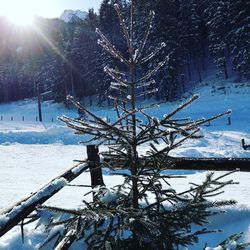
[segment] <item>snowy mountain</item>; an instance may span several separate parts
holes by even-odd
[[[87,16],[87,12],[79,10],[65,10],[60,17],[60,19],[64,21],[65,22],[69,22],[75,19],[80,19],[84,20]]]

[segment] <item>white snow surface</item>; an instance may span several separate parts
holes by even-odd
[[[80,160],[86,158],[85,147],[77,144],[84,138],[76,135],[62,123],[56,121],[56,117],[63,114],[73,117],[77,117],[77,111],[66,109],[61,105],[47,101],[42,103],[44,123],[36,122],[37,110],[37,104],[33,99],[0,105],[0,146],[0,172],[1,176],[0,189],[0,210],[7,207],[33,192],[67,169],[72,166],[74,158]],[[250,150],[243,150],[241,144],[242,137],[246,140],[246,144],[250,144],[250,83],[236,83],[231,79],[227,81],[221,81],[207,78],[202,87],[194,91],[200,95],[200,99],[181,112],[177,117],[192,117],[196,118],[207,117],[227,110],[231,108],[233,112],[231,116],[232,125],[227,125],[228,119],[224,117],[212,122],[210,126],[203,126],[202,131],[204,138],[200,140],[190,140],[170,154],[174,156],[201,157],[250,157]],[[212,249],[216,249],[217,244],[233,233],[244,231],[243,241],[250,241],[250,202],[249,193],[250,173],[242,172],[237,172],[231,176],[225,177],[241,183],[226,187],[225,192],[216,199],[237,199],[237,205],[226,209],[226,214],[212,217],[208,229],[223,229],[224,233],[217,233],[202,236],[199,244],[187,248],[191,250],[202,249],[207,241]],[[26,226],[25,231],[25,243],[21,244],[20,229],[16,227],[0,239],[0,250],[35,250],[44,236],[41,230],[34,230],[33,226]],[[83,196],[91,189],[66,186],[57,194],[47,201],[45,205],[61,206],[68,208],[82,207],[82,199],[91,199],[93,195]],[[206,171],[186,171],[182,170],[174,171],[169,170],[168,173],[186,175],[186,179],[170,179],[171,186],[178,191],[186,190],[189,186],[189,182],[201,183],[207,173]],[[158,110],[148,110],[152,116],[160,117],[177,107],[181,102],[162,104]],[[115,119],[115,111],[108,107],[95,107],[88,107],[98,115],[104,118]],[[104,169],[104,181],[108,188],[122,183],[122,176],[112,176],[108,170]],[[89,173],[85,172],[75,179],[71,184],[90,185]],[[79,245],[74,245],[71,249],[75,250],[82,249]],[[0,215],[0,221],[4,222],[6,217]],[[139,104],[147,106],[150,102],[146,101]],[[146,147],[140,148],[140,153],[145,151]],[[225,172],[217,172],[217,176]],[[151,99],[150,103],[155,102]]]

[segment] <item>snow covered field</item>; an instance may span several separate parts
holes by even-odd
[[[72,160],[85,158],[85,150],[83,145],[77,145],[81,140],[62,124],[55,121],[55,117],[62,114],[77,116],[76,111],[64,109],[61,105],[44,102],[42,106],[45,123],[39,123],[35,122],[37,103],[28,100],[16,103],[0,105],[0,116],[3,116],[3,121],[0,121],[0,174],[1,178],[0,187],[0,209],[8,206],[41,186],[74,164]],[[226,117],[212,122],[211,126],[202,126],[204,138],[198,141],[192,140],[184,144],[171,154],[176,156],[213,157],[250,157],[250,151],[242,150],[241,139],[245,138],[247,144],[250,144],[250,87],[246,82],[243,86],[229,82],[217,82],[213,87],[205,85],[196,91],[200,94],[200,99],[182,112],[181,116],[206,117],[225,111],[230,107],[233,111],[231,118],[232,125],[227,125],[228,121]],[[204,242],[209,242],[210,246],[221,241],[227,236],[235,232],[245,231],[244,240],[250,242],[250,196],[249,191],[250,173],[238,172],[229,177],[241,183],[226,188],[224,194],[217,198],[236,199],[239,203],[234,207],[228,208],[226,214],[217,218],[213,218],[209,227],[214,228],[223,228],[226,232],[219,234],[207,235],[202,237],[202,242],[193,249],[202,249]],[[28,228],[25,244],[21,245],[20,234],[20,229],[16,227],[0,240],[0,250],[8,249],[13,250],[18,249],[34,249],[41,236],[41,232],[36,232]],[[84,194],[89,189],[78,189],[70,187],[66,187],[46,203],[52,205],[60,205],[68,208],[80,206]],[[187,188],[190,181],[200,183],[204,178],[207,172],[187,171],[178,171],[177,174],[187,174],[187,178],[172,180],[173,187],[180,191]],[[90,107],[91,110],[105,118],[114,119],[114,111],[108,108]],[[150,111],[153,116],[160,116],[171,110],[180,103],[163,104],[157,111]],[[104,175],[106,186],[112,186],[121,182],[121,177],[112,176],[105,170]],[[79,184],[89,184],[89,174],[85,173],[73,182]],[[22,116],[25,116],[25,121],[22,121]],[[15,121],[10,121],[12,116]],[[54,123],[50,122],[53,117]],[[211,83],[211,79],[206,80]]]

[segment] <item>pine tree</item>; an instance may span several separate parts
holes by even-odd
[[[127,1],[119,0],[114,0],[110,1],[108,0],[104,0],[100,7],[100,29],[106,34],[107,38],[112,40],[115,47],[125,53],[126,49],[125,44],[122,38],[121,29],[120,31],[119,21],[115,11],[114,4],[116,3],[122,5],[126,5],[125,2]],[[107,76],[107,74],[103,74],[99,76],[101,77],[100,83],[98,89],[99,95],[98,93],[99,104],[106,100],[110,105],[110,101],[107,97],[107,93],[109,88],[110,82],[110,77]],[[100,70],[107,65],[111,66],[115,66],[111,56],[105,55],[105,51],[103,50],[99,50],[98,57],[98,67]]]
[[[128,71],[122,71],[117,68],[105,67],[104,71],[113,78],[110,96],[114,103],[117,114],[117,120],[111,123],[104,120],[87,109],[72,97],[68,98],[75,106],[86,114],[86,118],[82,120],[75,119],[63,116],[59,118],[78,133],[91,135],[91,142],[96,141],[100,144],[110,141],[109,151],[101,153],[107,160],[103,164],[112,169],[116,167],[125,167],[131,172],[124,175],[125,182],[110,190],[103,186],[93,190],[95,197],[93,202],[85,202],[86,207],[78,210],[52,207],[44,207],[40,208],[63,216],[50,219],[50,225],[65,225],[65,230],[59,237],[57,244],[61,239],[66,240],[71,236],[76,240],[84,239],[87,249],[179,249],[179,246],[186,246],[197,242],[198,235],[216,231],[203,228],[195,232],[192,231],[192,224],[203,225],[207,222],[207,218],[220,212],[210,209],[234,204],[234,201],[209,201],[208,198],[219,193],[224,186],[234,182],[221,180],[230,173],[216,178],[213,173],[209,173],[201,185],[194,184],[190,189],[178,194],[173,188],[164,186],[164,182],[169,186],[168,179],[177,177],[163,174],[161,170],[168,169],[173,163],[168,153],[190,138],[197,139],[201,137],[198,126],[229,113],[229,111],[207,119],[201,119],[194,121],[189,118],[173,118],[176,114],[197,99],[197,94],[173,111],[160,119],[149,116],[146,110],[153,107],[137,107],[135,98],[158,90],[154,88],[155,82],[152,77],[168,61],[168,57],[154,65],[152,69],[142,76],[137,77],[136,72],[137,66],[157,57],[159,51],[165,48],[165,44],[160,44],[153,53],[145,54],[145,45],[152,26],[154,12],[150,11],[147,28],[142,41],[136,41],[134,35],[134,8],[132,0],[129,27],[125,20],[118,4],[114,6],[117,12],[128,49],[128,57],[124,55],[114,47],[104,34],[97,28],[97,32],[100,37],[99,43],[108,53],[121,62]],[[148,150],[146,154],[139,157],[138,149],[147,144]],[[149,202],[148,195],[154,196],[154,202]],[[150,90],[145,90],[150,86]]]
[[[189,32],[191,40],[190,47],[191,52],[191,56],[193,60],[194,66],[198,76],[198,79],[201,83],[202,79],[202,72],[205,68],[205,49],[207,41],[207,33],[206,26],[205,11],[208,5],[208,1],[204,0],[204,1],[191,0],[189,3],[188,9],[190,10],[189,23]]]
[[[103,71],[99,68],[98,56],[98,53],[100,53],[100,50],[96,42],[97,38],[96,33],[91,30],[87,29],[82,32],[83,33],[81,41],[82,45],[82,53],[83,57],[81,60],[84,62],[81,68],[82,84],[79,90],[84,89],[86,93],[82,93],[82,96],[89,96],[90,100],[90,104],[92,101],[91,96],[96,95],[97,95],[97,90],[102,83],[101,84],[101,79],[102,75],[103,74],[98,73]]]
[[[72,62],[72,55],[71,55],[73,39],[69,36],[73,36],[73,28],[70,23],[71,30],[66,32],[66,33],[62,30],[58,33],[55,45],[56,45],[56,49],[53,54],[51,61],[48,63],[52,65],[52,71],[55,78],[56,78],[52,86],[53,95],[56,102],[64,102],[67,107],[67,103],[66,99],[68,94],[74,95],[74,86],[72,68],[73,67]],[[62,71],[65,74],[61,74]]]
[[[149,10],[153,8],[157,11],[153,28],[158,32],[152,32],[145,47],[149,51],[162,42],[166,43],[165,50],[159,53],[158,57],[163,60],[166,54],[170,54],[168,64],[163,66],[155,77],[157,87],[160,91],[155,93],[157,99],[172,100],[177,98],[190,87],[198,81],[203,81],[203,73],[211,57],[214,60],[218,73],[226,78],[238,74],[238,80],[244,78],[248,79],[250,75],[249,62],[249,20],[248,16],[249,8],[249,2],[240,0],[188,0],[184,1],[176,0],[151,0],[140,1],[134,1],[136,15],[135,34],[138,40],[143,39],[144,31],[147,27],[145,19]],[[4,17],[0,17],[0,28],[1,34],[0,55],[3,77],[9,78],[8,68],[12,68],[19,85],[14,94],[16,98],[32,97],[35,93],[32,88],[33,76],[29,71],[28,67],[20,63],[16,64],[15,56],[17,48],[22,47],[22,54],[34,61],[39,57],[40,65],[37,69],[42,69],[47,59],[42,58],[45,52],[52,60],[47,62],[51,65],[46,67],[51,70],[45,81],[52,83],[54,101],[61,101],[65,100],[67,93],[74,94],[80,99],[93,94],[98,93],[99,104],[107,100],[106,96],[109,86],[110,78],[100,70],[106,65],[122,67],[121,63],[112,60],[111,56],[104,56],[105,52],[92,43],[96,36],[94,32],[94,27],[98,26],[112,42],[117,49],[127,56],[127,50],[113,4],[117,3],[125,8],[123,12],[130,8],[130,1],[120,0],[103,0],[100,9],[99,15],[90,9],[86,20],[75,19],[70,23],[65,23],[57,18],[52,20],[40,18],[36,18],[37,32],[25,30],[19,31]],[[137,76],[145,74],[152,66],[150,61],[137,68]],[[8,87],[3,89],[4,100],[8,102],[7,96],[12,93]],[[57,58],[55,47],[63,55],[64,59]],[[151,98],[154,94],[150,93],[142,98]],[[66,71],[68,76],[63,76],[58,72]],[[85,64],[86,60],[90,60],[88,65]],[[30,74],[22,74],[23,70]],[[90,74],[94,71],[99,74]],[[85,85],[86,92],[82,90]]]
[[[224,75],[225,79],[229,78],[228,77],[228,70],[227,63],[228,59],[227,58],[229,45],[228,40],[228,34],[230,30],[230,23],[228,19],[228,13],[229,1],[218,1],[213,4],[211,4],[208,10],[208,16],[209,22],[208,20],[209,34],[209,48],[212,54],[217,68],[219,72],[217,73],[220,75]]]
[[[234,70],[238,72],[240,77],[250,78],[250,45],[249,47],[250,35],[249,28],[250,22],[249,15],[250,9],[250,5],[249,1],[239,0],[235,1],[231,0],[229,2],[229,19],[231,23],[231,29],[228,36],[230,43],[229,49]]]
[[[87,25],[91,30],[95,30],[96,27],[99,27],[99,18],[97,14],[95,13],[93,8],[91,8],[90,10],[89,8],[88,14],[86,20]]]

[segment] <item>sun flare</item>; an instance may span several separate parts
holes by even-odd
[[[7,15],[7,18],[13,23],[17,25],[24,26],[28,26],[33,24],[33,22],[34,16],[32,15],[21,15],[13,13],[14,14],[11,14]]]
[[[36,14],[36,7],[34,2],[37,2],[33,0],[21,0],[23,1],[17,0],[0,0],[0,4],[1,12],[12,22],[17,25],[25,26],[26,25],[32,25],[34,17]]]

